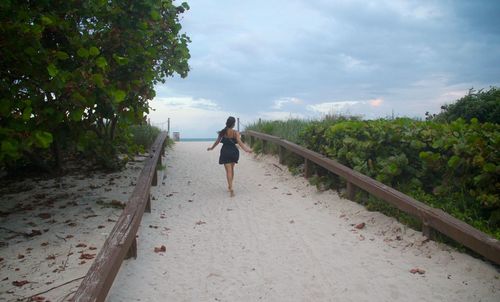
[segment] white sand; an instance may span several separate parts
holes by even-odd
[[[125,170],[118,173],[106,174],[92,171],[92,175],[70,174],[58,179],[42,180],[29,179],[12,183],[0,189],[0,211],[4,214],[0,215],[0,301],[26,301],[28,297],[50,290],[46,293],[40,294],[37,301],[66,301],[76,289],[87,272],[93,259],[80,259],[81,254],[96,255],[99,251],[121,212],[120,208],[105,208],[97,202],[109,203],[113,200],[126,203],[135,186],[135,182],[143,166],[143,158],[138,158],[138,162],[130,162]],[[28,237],[14,233],[30,233],[36,229],[42,234]],[[12,285],[16,281],[29,281],[26,285],[18,286]]]
[[[180,142],[168,153],[165,184],[153,189],[152,214],[145,213],[139,233],[137,259],[124,261],[108,297],[108,301],[369,301],[500,301],[500,275],[498,270],[489,263],[455,251],[445,245],[426,240],[421,234],[379,213],[366,211],[362,206],[341,198],[334,191],[319,192],[301,177],[291,175],[285,167],[277,168],[277,158],[269,156],[253,157],[242,153],[240,162],[236,167],[235,189],[236,197],[230,198],[227,193],[224,170],[218,163],[218,151],[207,152],[206,148],[211,143]],[[425,269],[425,274],[413,274],[409,271],[414,268]],[[166,245],[166,253],[155,253],[154,248]],[[363,221],[367,224],[363,229],[357,230],[353,226]]]

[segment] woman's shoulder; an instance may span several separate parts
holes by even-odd
[[[239,134],[239,132],[235,130],[231,129],[228,129],[227,133],[226,134],[227,137],[230,138],[237,138],[237,137]]]

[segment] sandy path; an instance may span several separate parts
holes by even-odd
[[[283,171],[276,167],[277,159],[268,155],[256,158],[244,154],[236,167],[235,198],[230,198],[226,190],[224,169],[217,164],[218,151],[206,152],[207,143],[183,142],[176,144],[167,157],[167,169],[164,184],[153,189],[152,213],[144,215],[139,233],[137,259],[124,262],[108,297],[108,301],[406,301],[500,301],[500,283],[498,270],[490,264],[452,250],[444,245],[425,240],[420,234],[379,213],[367,211],[358,204],[339,198],[335,191],[319,192],[300,176],[293,176],[282,166]],[[413,274],[409,272],[413,267],[425,270],[425,274]],[[154,253],[154,247],[166,246],[166,253]],[[363,229],[357,230],[353,226],[362,222],[367,223]]]

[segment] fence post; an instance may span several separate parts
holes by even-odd
[[[280,164],[284,164],[285,162],[285,153],[286,151],[284,147],[280,145],[279,148],[279,162]]]
[[[158,171],[155,169],[152,181],[152,185],[151,183],[152,186],[157,186],[158,184]]]
[[[346,196],[348,200],[354,201],[356,192],[356,186],[350,182],[348,180],[346,183]]]
[[[133,257],[135,260],[137,257],[137,240],[138,239],[134,238],[129,249],[128,250],[126,255],[124,259],[128,259]]]
[[[148,198],[146,202],[145,212],[150,213],[151,213],[151,193],[150,195],[149,193]]]
[[[312,162],[306,158],[305,157],[304,168],[304,176],[305,178],[309,178],[312,174]]]
[[[266,154],[268,142],[266,140],[262,139],[261,138],[262,144],[262,153],[265,154]]]
[[[433,230],[426,219],[423,219],[422,222],[422,234],[426,237],[430,239],[432,238],[433,234]]]

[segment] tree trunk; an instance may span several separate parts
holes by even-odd
[[[118,120],[116,116],[111,120],[110,138],[111,141],[113,141],[115,137],[116,128],[117,120]]]
[[[63,170],[62,167],[62,154],[60,145],[58,141],[58,139],[54,139],[52,143],[52,151],[54,159],[55,172],[58,174],[61,174]]]

